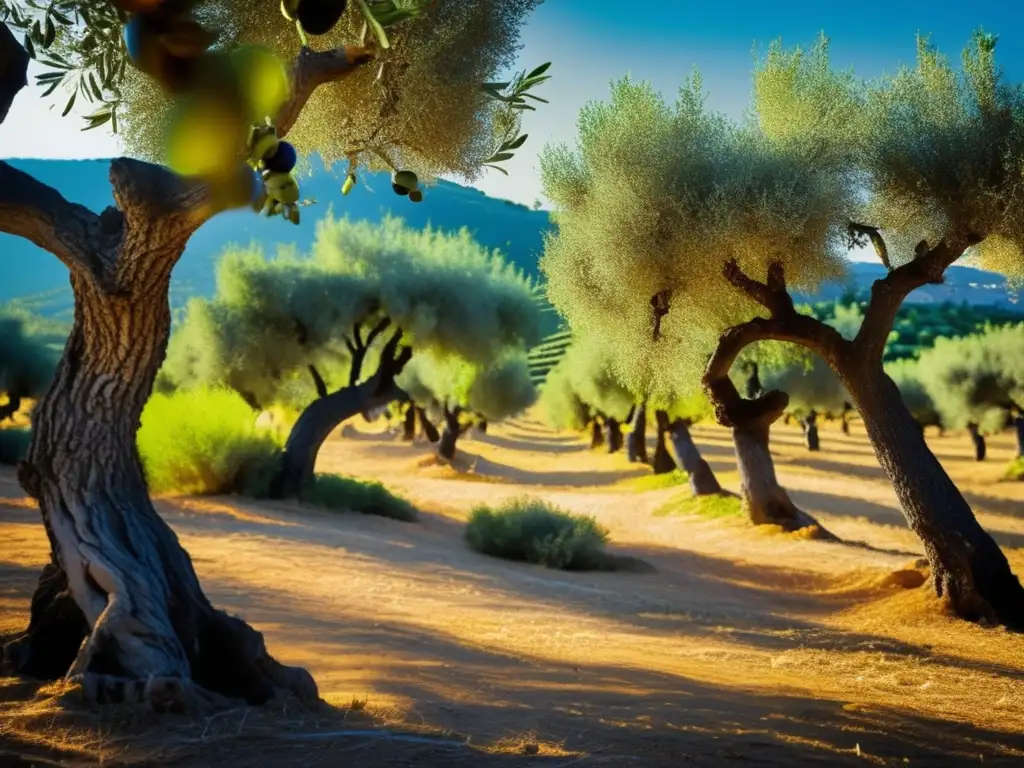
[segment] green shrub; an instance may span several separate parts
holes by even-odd
[[[465,538],[471,548],[483,554],[514,560],[530,562],[566,570],[591,570],[607,568],[611,560],[604,550],[608,537],[607,531],[591,517],[570,514],[538,499],[522,498],[508,502],[497,508],[479,506],[473,510],[465,530]]]
[[[1004,479],[1012,481],[1019,481],[1024,480],[1024,457],[1018,457],[1011,462],[1007,467],[1004,474]],[[0,462],[3,462],[2,455],[0,455]],[[0,448],[0,454],[2,453],[2,448]]]
[[[227,389],[200,389],[180,390],[172,394],[153,394],[143,412],[137,441],[150,489],[155,493],[213,494],[244,493],[264,496],[282,447],[272,434],[255,426],[256,414],[237,394]]]
[[[0,464],[14,465],[26,455],[31,438],[31,431],[26,428],[5,428],[0,430]]]
[[[352,478],[334,474],[318,474],[313,482],[305,487],[301,494],[301,501],[333,510],[347,511],[380,516],[411,523],[417,519],[416,509],[406,500],[394,494],[379,482],[365,482]]]

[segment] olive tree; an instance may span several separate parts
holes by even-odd
[[[763,389],[783,391],[790,397],[786,411],[798,420],[804,431],[806,446],[811,451],[821,450],[817,422],[818,416],[823,414],[829,417],[845,417],[849,403],[849,396],[836,375],[820,357],[798,354],[787,355],[777,363],[759,366],[759,377]]]
[[[57,356],[44,340],[27,333],[23,319],[16,315],[8,315],[0,312],[0,394],[6,395],[6,402],[0,405],[0,422],[13,418],[20,410],[24,399],[37,399],[43,395],[53,376],[57,360]]]
[[[34,437],[18,481],[38,503],[54,551],[38,585],[28,629],[4,653],[16,671],[52,679],[69,675],[93,699],[136,697],[158,704],[182,703],[205,693],[261,704],[283,693],[314,701],[318,689],[307,671],[282,666],[268,654],[261,635],[240,619],[215,609],[203,592],[188,555],[150,502],[134,439],[143,407],[164,357],[171,317],[167,296],[171,274],[193,232],[230,203],[202,178],[182,177],[159,164],[166,157],[160,140],[173,102],[129,63],[121,32],[126,16],[113,2],[70,0],[55,7],[4,0],[0,8],[0,116],[25,82],[28,57],[10,29],[26,30],[40,62],[56,61],[39,80],[48,89],[63,87],[79,100],[101,104],[88,125],[116,124],[130,156],[111,161],[110,177],[115,205],[97,213],[68,201],[58,191],[5,163],[0,163],[0,232],[31,241],[67,266],[75,301],[74,323],[51,387],[34,410]],[[486,84],[515,61],[519,32],[538,0],[437,0],[418,15],[387,28],[388,43],[360,40],[362,4],[352,3],[332,31],[302,46],[293,25],[276,16],[273,4],[231,0],[181,3],[208,26],[220,28],[219,50],[230,50],[240,43],[265,43],[287,64],[285,101],[266,115],[277,136],[332,160],[413,171],[426,181],[440,172],[475,177],[483,165],[509,155],[497,149],[517,142],[525,79]],[[247,148],[237,147],[240,170]]]
[[[985,435],[1000,432],[1011,419],[1016,427],[1019,455],[1021,451],[1021,434],[1024,429],[1020,403],[1024,398],[1024,379],[1020,378],[1024,365],[1020,360],[1024,342],[1024,325],[988,329],[982,333],[956,338],[937,338],[933,347],[922,351],[918,363],[921,379],[943,423],[953,429],[967,429],[974,445],[976,460],[983,461],[986,455]]]
[[[884,369],[886,374],[898,388],[902,401],[914,420],[918,430],[923,435],[926,428],[930,426],[938,427],[940,432],[945,428],[935,403],[924,382],[919,362],[915,357],[895,360],[885,364]]]
[[[323,442],[344,420],[408,397],[395,381],[415,351],[451,354],[487,367],[509,349],[531,344],[540,336],[541,318],[529,280],[500,257],[477,244],[465,229],[456,233],[408,228],[399,218],[387,217],[378,225],[329,216],[318,223],[316,238],[308,258],[283,247],[275,259],[266,259],[259,246],[229,250],[218,264],[217,291],[212,300],[192,298],[180,330],[172,337],[162,374],[177,386],[220,385],[234,389],[256,410],[284,403],[301,411],[286,443],[281,470],[271,489],[275,496],[295,495],[313,478],[316,459]]]
[[[472,425],[461,418],[466,412],[479,414],[490,423],[518,415],[536,402],[538,393],[531,379],[524,345],[509,345],[495,358],[482,360],[469,358],[458,354],[441,354],[433,352],[415,356],[398,381],[414,402],[430,402],[442,415],[444,424],[437,447],[437,457],[449,463],[455,459],[457,439]]]
[[[602,349],[577,337],[564,351],[558,362],[548,373],[540,390],[540,399],[549,424],[557,429],[590,430],[592,450],[605,446],[610,454],[622,449],[623,441],[621,425],[635,411],[632,395],[624,389],[610,371]]]
[[[656,376],[679,376],[709,349],[702,378],[722,423],[733,428],[743,476],[767,456],[767,427],[786,409],[787,395],[772,390],[753,400],[741,398],[728,374],[741,350],[758,341],[773,340],[802,345],[821,357],[836,373],[861,416],[881,466],[892,481],[908,523],[923,542],[937,593],[963,618],[1024,626],[1024,590],[995,541],[981,528],[967,502],[927,446],[895,383],[884,373],[883,352],[904,297],[921,285],[940,282],[947,267],[964,256],[1006,271],[1024,268],[1024,187],[1024,90],[1004,83],[994,57],[995,39],[978,33],[965,50],[962,70],[956,70],[922,38],[914,65],[869,82],[831,67],[825,38],[809,51],[773,46],[756,67],[752,110],[741,124],[708,111],[697,79],[685,85],[673,106],[647,85],[617,83],[609,103],[587,106],[579,120],[579,149],[549,148],[541,164],[548,195],[557,205],[558,234],[551,237],[544,258],[552,300],[573,326],[603,334],[610,345],[631,354],[643,344],[661,359]],[[862,324],[853,340],[796,308],[790,290],[811,291],[824,279],[842,274],[845,249],[870,243],[888,272],[873,284]],[[772,485],[766,494],[790,521],[794,510],[779,500]]]

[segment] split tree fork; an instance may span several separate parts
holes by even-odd
[[[763,283],[744,274],[735,260],[724,265],[724,279],[765,308],[769,314],[732,327],[722,334],[702,380],[715,406],[719,421],[728,426],[757,425],[751,440],[763,434],[785,406],[786,395],[772,391],[753,401],[740,401],[727,375],[737,354],[749,344],[766,339],[800,344],[821,356],[840,378],[861,418],[881,466],[893,484],[908,524],[922,541],[931,569],[934,588],[963,619],[1003,624],[1016,629],[1024,628],[1024,590],[995,541],[982,529],[965,500],[925,442],[896,385],[883,370],[882,359],[885,344],[903,300],[913,290],[925,284],[942,284],[944,270],[982,237],[954,231],[933,247],[919,243],[915,257],[874,282],[861,328],[854,340],[847,340],[827,324],[797,312],[787,288],[782,265],[772,264]],[[884,264],[889,264],[883,239],[876,228],[850,222],[851,241],[859,243],[870,237]]]
[[[309,703],[319,700],[316,684],[305,670],[280,665],[267,652],[261,635],[241,620],[214,608],[203,593],[190,559],[150,501],[135,441],[140,416],[165,353],[171,319],[168,298],[170,276],[191,235],[216,212],[209,189],[153,164],[122,158],[111,162],[110,175],[115,205],[98,214],[64,199],[58,191],[0,161],[0,231],[26,239],[60,259],[68,269],[75,302],[73,325],[50,389],[33,410],[33,440],[17,474],[24,490],[38,502],[53,557],[40,578],[27,631],[4,648],[3,661],[10,671],[80,682],[88,700],[139,699],[159,707],[178,707],[201,701],[225,702],[225,697],[259,704],[284,694]],[[313,91],[322,84],[340,80],[370,59],[368,52],[350,60],[343,50],[315,52],[303,47],[292,65],[293,94],[277,118],[277,135],[286,136]],[[26,79],[28,57],[9,29],[0,23],[0,118]]]

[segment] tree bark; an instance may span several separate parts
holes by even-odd
[[[884,373],[883,360],[886,342],[902,302],[911,291],[925,284],[941,284],[946,268],[984,237],[972,232],[955,230],[933,247],[920,249],[912,260],[889,270],[888,275],[874,282],[862,324],[854,340],[846,340],[828,325],[795,311],[781,264],[771,264],[763,283],[744,275],[735,259],[725,263],[723,278],[768,310],[769,314],[730,328],[722,335],[702,379],[720,422],[727,425],[736,413],[751,410],[741,403],[727,375],[740,350],[757,341],[772,340],[799,344],[819,354],[839,376],[861,416],[879,462],[893,484],[908,523],[925,546],[937,595],[945,597],[954,611],[966,620],[1000,623],[1015,629],[1024,629],[1024,590],[995,541],[981,528],[965,500],[929,448],[893,381]],[[850,233],[870,237],[880,255],[885,252],[884,242],[876,228],[850,222]],[[773,392],[761,398],[760,410],[768,409]]]
[[[817,424],[817,415],[816,411],[812,409],[805,418],[802,423],[804,431],[806,447],[810,451],[815,452],[820,450],[820,442]]]
[[[648,463],[646,439],[646,403],[640,403],[634,407],[629,434],[627,438],[627,451],[629,462],[635,462]]]
[[[415,408],[421,432],[425,439],[432,444],[436,444],[440,439],[440,435],[438,431],[427,415],[424,408],[416,405]]]
[[[948,600],[958,615],[972,621],[987,620],[1024,630],[1024,590],[995,541],[981,528],[969,506],[940,463],[929,449],[892,380],[880,370],[865,372],[862,366],[852,366],[858,374],[842,376],[849,392],[854,398],[879,461],[892,482],[909,525],[923,542],[932,571],[932,577],[937,593]]]
[[[414,441],[416,434],[416,406],[411,402],[406,409],[403,421],[403,427],[402,440],[409,442]]]
[[[267,654],[261,635],[239,619],[215,609],[203,593],[190,560],[171,528],[158,516],[149,498],[136,442],[140,416],[165,353],[170,324],[168,292],[171,271],[192,232],[205,218],[201,201],[206,192],[157,167],[120,158],[111,164],[111,180],[120,210],[109,208],[97,216],[7,165],[0,162],[0,230],[20,234],[56,254],[69,266],[75,302],[73,325],[50,388],[33,410],[33,440],[18,473],[22,486],[38,503],[54,556],[39,582],[28,630],[5,649],[4,659],[16,672],[68,678],[80,684],[87,699],[95,701],[143,701],[158,708],[183,708],[200,701],[239,699],[260,704],[285,691],[309,702],[317,699],[316,685],[306,671],[282,666]]]
[[[852,406],[848,403],[844,403],[844,407],[841,416],[841,430],[844,435],[850,435],[850,427],[849,422],[850,414],[853,410]]]
[[[676,419],[669,426],[668,434],[672,443],[678,462],[688,474],[690,487],[694,496],[713,495],[723,494],[723,490],[707,461],[703,459],[689,431],[689,425],[685,420]]]
[[[656,410],[655,414],[656,420],[656,444],[652,464],[653,474],[666,474],[675,470],[677,466],[675,461],[669,452],[666,445],[666,435],[669,429],[669,420],[667,412],[662,410]]]
[[[399,348],[403,333],[398,329],[382,349],[377,371],[367,381],[340,389],[324,397],[319,397],[303,410],[289,434],[281,460],[281,466],[271,485],[271,495],[275,498],[299,496],[306,485],[314,480],[317,455],[325,440],[344,421],[368,410],[386,405],[396,399],[400,393],[394,381],[411,357],[412,351],[409,347]]]
[[[604,433],[599,420],[596,416],[590,421],[591,435],[591,449],[594,450],[604,445],[605,441]]]
[[[976,461],[981,462],[985,460],[987,450],[985,438],[979,431],[978,425],[972,422],[967,424],[967,429],[972,441],[974,448]]]
[[[1018,458],[1024,458],[1024,415],[1019,414],[1013,417],[1013,424],[1015,432]]]
[[[110,177],[116,206],[97,215],[5,163],[0,161],[0,232],[27,239],[68,266],[75,302],[73,325],[51,386],[33,411],[33,439],[18,474],[24,490],[38,502],[53,554],[34,597],[29,628],[3,651],[3,665],[78,682],[87,701],[137,701],[167,710],[240,699],[256,705],[283,694],[311,703],[318,701],[317,687],[307,671],[280,665],[267,652],[261,635],[239,619],[213,608],[201,589],[189,557],[150,501],[135,440],[139,419],[165,353],[170,324],[168,293],[171,273],[192,233],[224,207],[207,185],[185,180],[157,166],[121,158],[111,162]],[[373,58],[366,49],[353,47],[315,53],[304,46],[293,65],[291,97],[277,117],[277,133],[283,139],[318,86],[342,79]],[[5,119],[14,96],[24,85],[29,57],[5,24],[0,25],[0,124]]]
[[[445,422],[438,445],[437,452],[438,458],[451,463],[455,458],[457,441],[461,431],[461,424],[459,418],[462,409],[458,407],[451,409],[446,404],[443,411]]]
[[[816,525],[826,537],[833,537],[814,518],[798,508],[778,481],[769,447],[770,427],[775,418],[761,417],[733,423],[733,438],[741,485],[741,490],[750,519],[756,525],[770,524],[779,526],[786,531],[794,531]]]
[[[623,439],[620,424],[614,417],[609,417],[605,419],[606,441],[608,448],[608,453],[614,453],[620,450],[623,444]]]

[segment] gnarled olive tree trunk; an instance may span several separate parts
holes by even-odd
[[[599,448],[604,445],[605,442],[604,433],[598,416],[594,416],[590,421],[591,441],[590,448],[593,450]]]
[[[648,463],[646,439],[646,401],[634,406],[630,427],[630,431],[626,440],[627,454],[630,462]]]
[[[443,409],[444,423],[437,449],[437,455],[440,459],[450,462],[455,460],[457,441],[462,432],[462,425],[459,419],[462,409],[458,406],[451,408],[446,403]]]
[[[960,616],[969,620],[992,620],[1012,627],[1024,629],[1024,590],[998,545],[981,527],[964,498],[928,446],[893,381],[881,370],[867,371],[852,365],[838,370],[855,401],[881,466],[891,480],[909,525],[922,541],[932,570],[932,578],[938,594],[947,598]]]
[[[303,488],[314,479],[316,460],[320,449],[332,431],[346,420],[360,413],[386,405],[401,397],[403,393],[395,384],[395,379],[411,357],[413,351],[408,347],[399,348],[402,337],[402,330],[397,330],[382,349],[377,372],[361,384],[352,384],[327,395],[321,379],[317,386],[322,395],[303,410],[287,438],[280,468],[271,485],[271,495],[276,498],[299,496]]]
[[[689,485],[694,496],[723,494],[723,490],[707,461],[703,459],[698,448],[694,442],[689,430],[690,423],[682,419],[676,419],[669,425],[668,434],[673,446],[678,461],[689,476]]]
[[[668,474],[677,468],[675,461],[667,449],[666,438],[670,424],[667,412],[663,410],[656,410],[655,414],[656,428],[656,444],[652,462],[652,467],[654,474]]]
[[[837,331],[812,317],[798,313],[787,290],[783,266],[771,263],[764,283],[745,275],[736,261],[727,261],[722,275],[728,282],[769,311],[769,317],[759,317],[728,329],[721,337],[702,380],[721,421],[728,422],[737,399],[727,373],[739,352],[749,344],[768,339],[799,344],[819,354],[840,378],[862,418],[880,464],[893,485],[908,524],[921,539],[931,566],[933,587],[961,618],[1002,624],[1015,629],[1024,629],[1024,589],[995,541],[982,529],[969,506],[925,441],[923,431],[907,409],[896,385],[883,369],[883,350],[902,302],[911,291],[927,283],[942,283],[944,271],[970,247],[983,240],[977,233],[955,231],[932,248],[923,242],[914,257],[875,282],[860,330],[853,340],[844,339]],[[876,228],[849,222],[851,233],[870,238],[881,253],[881,236]]]
[[[820,450],[820,441],[817,423],[817,413],[813,408],[801,422],[804,433],[806,446],[809,451],[815,452]]]
[[[606,442],[609,453],[614,453],[620,450],[623,444],[623,438],[620,423],[613,417],[607,417],[605,420]]]
[[[28,494],[38,501],[54,558],[41,577],[27,631],[4,649],[5,662],[19,672],[68,677],[81,684],[87,697],[94,700],[143,700],[157,707],[183,707],[210,692],[259,704],[283,692],[316,701],[317,687],[306,671],[284,667],[268,655],[261,635],[242,621],[214,608],[202,591],[191,562],[171,528],[159,517],[149,498],[135,439],[140,416],[164,357],[170,326],[168,291],[171,272],[192,232],[205,220],[204,191],[155,166],[122,159],[111,164],[111,180],[118,205],[97,216],[4,163],[0,163],[0,220],[3,231],[21,235],[56,255],[69,267],[75,302],[73,325],[51,387],[34,409],[32,442],[18,478]]]
[[[972,441],[975,454],[975,460],[980,462],[985,460],[987,452],[985,437],[980,433],[978,424],[972,422],[967,424],[967,430]]]
[[[440,439],[440,434],[435,426],[428,416],[424,408],[417,405],[416,408],[417,419],[420,429],[421,434],[429,443],[436,444]]]

